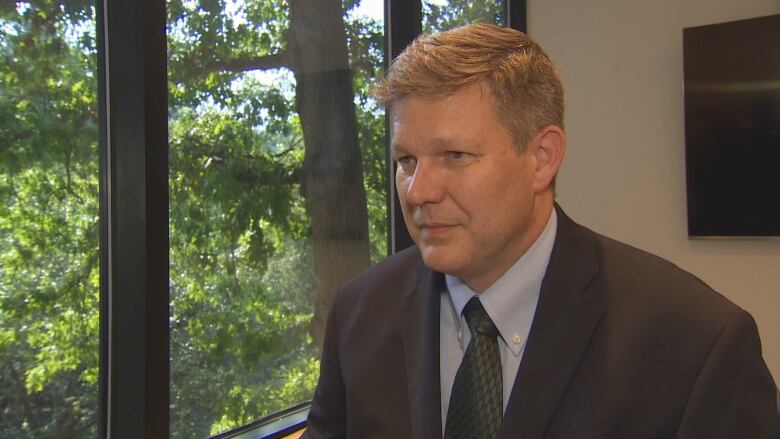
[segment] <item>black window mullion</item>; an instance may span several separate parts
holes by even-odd
[[[99,221],[100,225],[99,250],[99,284],[100,292],[99,315],[100,324],[99,337],[99,396],[98,419],[98,438],[107,438],[108,398],[108,302],[107,298],[108,284],[108,223],[109,214],[108,203],[108,163],[106,103],[105,28],[104,21],[105,13],[104,2],[97,0],[95,5],[96,11],[96,21],[97,49],[98,59],[97,66],[99,129],[99,153],[100,157],[99,172]]]
[[[102,0],[98,8],[101,45],[100,79],[102,131],[101,136],[101,310],[102,314],[101,343],[101,436],[113,439],[134,438],[167,438],[169,434],[168,235],[167,59],[165,33],[165,3],[153,0],[132,1]]]
[[[527,33],[527,4],[526,0],[504,0],[506,10],[507,26],[520,31]]]
[[[422,0],[385,0],[385,30],[386,40],[385,63],[387,69],[391,61],[397,57],[422,31]],[[414,244],[405,226],[400,204],[395,189],[395,174],[396,166],[389,153],[389,145],[391,134],[391,128],[389,122],[389,117],[386,117],[386,137],[388,145],[387,151],[388,195],[389,247],[389,253],[395,253]]]

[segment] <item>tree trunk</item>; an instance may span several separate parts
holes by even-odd
[[[363,167],[359,145],[352,79],[349,63],[342,0],[290,0],[290,32],[288,38],[288,50],[296,81],[296,104],[303,131],[305,147],[303,191],[311,221],[316,291],[314,314],[310,329],[314,342],[321,347],[327,314],[336,288],[349,278],[369,266],[370,258],[366,197],[363,181]]]

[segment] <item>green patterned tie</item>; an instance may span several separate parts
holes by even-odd
[[[475,439],[496,438],[503,415],[503,382],[500,356],[497,341],[498,331],[476,296],[469,301],[464,309],[464,314],[472,334],[461,364],[456,374],[450,399],[445,429],[445,439]]]

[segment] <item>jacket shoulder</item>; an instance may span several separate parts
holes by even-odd
[[[355,276],[344,283],[337,293],[341,300],[353,300],[362,297],[380,294],[389,289],[399,292],[399,290],[407,290],[415,287],[422,276],[429,271],[423,263],[419,250],[415,245],[392,255]]]
[[[689,318],[710,316],[717,321],[719,326],[741,308],[715,290],[698,277],[664,258],[621,242],[593,233],[596,237],[600,263],[605,282],[609,287],[618,288],[625,299],[650,308],[657,307],[673,315],[684,311]]]

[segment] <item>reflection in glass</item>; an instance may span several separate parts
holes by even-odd
[[[99,164],[96,66],[95,11],[92,2],[30,1],[4,2],[0,10],[0,197],[0,382],[0,438],[72,438],[97,436],[99,332],[98,175]]]
[[[479,23],[489,23],[499,25],[506,25],[506,20],[503,1],[499,0],[422,0],[423,32],[428,34],[447,30],[468,24]]]
[[[386,255],[386,200],[384,114],[369,97],[371,81],[381,73],[383,54],[382,0],[347,2],[313,0],[261,0],[198,2],[170,0],[168,6],[170,171],[172,436],[179,438],[201,437],[237,426],[311,398],[317,380],[319,352],[327,311],[334,291],[342,282]]]

